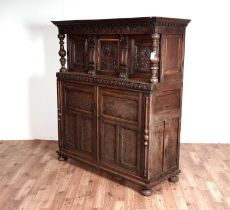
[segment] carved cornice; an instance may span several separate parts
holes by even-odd
[[[140,18],[130,18],[112,19],[90,20],[80,20],[58,21],[52,21],[52,23],[56,25],[61,33],[68,33],[75,32],[79,34],[116,34],[134,34],[153,33],[155,26],[172,27],[182,27],[182,28],[186,27],[190,20],[184,19],[167,18],[159,17],[142,17]]]
[[[151,91],[153,90],[153,86],[151,83],[147,83],[139,82],[131,80],[113,79],[107,79],[102,77],[104,76],[91,76],[80,74],[75,73],[71,73],[65,72],[67,73],[61,72],[63,73],[57,73],[57,78],[60,80],[71,80],[78,81],[87,82],[100,85],[105,85],[119,87],[130,89],[138,90],[143,91]]]

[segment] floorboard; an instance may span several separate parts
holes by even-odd
[[[83,210],[81,209],[107,210],[111,209],[118,210],[180,210],[230,210],[230,144],[181,144],[180,168],[182,172],[179,176],[180,180],[175,184],[166,181],[156,186],[153,190],[153,195],[149,197],[144,197],[135,190],[130,187],[130,183],[124,183],[124,181],[115,181],[114,178],[108,179],[109,175],[97,171],[93,169],[88,169],[82,164],[70,159],[66,162],[58,162],[56,153],[57,145],[57,141],[47,141],[36,140],[32,141],[0,141],[0,210],[34,210],[38,209],[47,210]]]

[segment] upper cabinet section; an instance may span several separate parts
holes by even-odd
[[[143,17],[141,18],[106,19],[96,20],[81,20],[59,21],[52,21],[58,28],[59,32],[58,37],[60,42],[60,48],[59,52],[61,65],[60,72],[75,72],[84,73],[92,76],[101,75],[124,79],[132,79],[150,83],[157,83],[165,81],[178,80],[182,78],[183,66],[184,41],[185,29],[190,20],[182,19],[155,17]],[[67,42],[67,49],[65,49],[64,42]]]

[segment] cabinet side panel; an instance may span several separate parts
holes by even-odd
[[[161,55],[161,81],[169,81],[178,80],[182,79],[182,75],[183,55],[183,34],[166,34],[162,35]]]
[[[178,150],[178,146],[179,124],[179,118],[174,118],[164,122],[166,123],[165,130],[164,149],[164,171],[166,171],[177,167],[177,155],[179,151]]]
[[[163,171],[163,162],[164,144],[164,137],[165,123],[163,122],[157,122],[153,124],[152,135],[151,134],[149,153],[150,161],[149,165],[150,173],[150,177],[154,177],[160,175]]]
[[[180,129],[179,125],[180,121],[180,112],[181,107],[180,104],[181,94],[180,96],[181,90],[178,86],[178,84],[174,84],[174,88],[171,86],[164,87],[163,89],[168,89],[167,91],[163,91],[159,90],[154,93],[153,98],[151,112],[150,114],[151,118],[150,146],[150,153],[149,157],[150,161],[150,168],[149,166],[150,174],[150,178],[157,179],[162,176],[166,175],[171,172],[178,169],[179,165],[179,160],[178,162],[179,154],[179,137]]]

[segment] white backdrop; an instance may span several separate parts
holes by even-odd
[[[229,25],[230,15],[227,0],[212,1],[158,0],[126,1],[122,0],[112,1],[107,0],[95,1],[84,0],[80,1],[70,0],[0,0],[0,47],[0,94],[1,98],[0,105],[0,139],[6,140],[15,139],[57,139],[56,92],[55,73],[60,67],[58,53],[57,28],[49,22],[53,20],[107,18],[149,16],[161,16],[193,19],[187,28],[185,63],[184,86],[181,139],[184,142],[230,143],[230,98],[230,69],[229,65],[230,55],[230,29]]]

